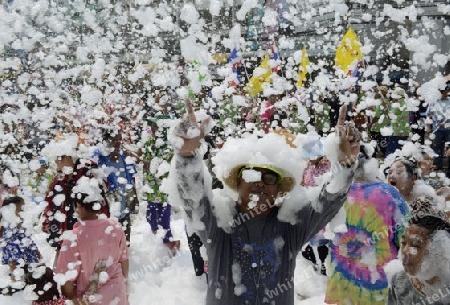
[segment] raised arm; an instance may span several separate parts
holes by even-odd
[[[337,140],[339,144],[339,160],[340,164],[348,167],[355,163],[358,157],[360,150],[360,146],[361,136],[358,130],[352,122],[347,122],[345,121],[347,113],[347,105],[344,104],[340,109],[338,121],[336,127],[337,136]]]
[[[326,146],[327,150],[333,150],[331,154],[337,150],[337,154],[332,159],[332,175],[329,183],[323,186],[317,199],[311,201],[311,204],[306,206],[297,212],[295,217],[296,221],[295,237],[293,237],[296,241],[295,246],[299,249],[313,236],[323,228],[327,223],[331,221],[338,212],[344,203],[353,180],[360,148],[360,142],[361,136],[355,126],[350,122],[345,122],[347,110],[347,105],[341,107],[335,134],[328,137],[326,141]],[[286,210],[283,215],[290,213]]]
[[[190,100],[186,98],[186,103],[187,115],[173,128],[169,134],[169,138],[174,148],[175,152],[169,176],[169,179],[173,184],[169,191],[169,200],[182,203],[187,215],[191,221],[192,229],[199,232],[202,237],[202,232],[209,231],[216,226],[216,222],[211,210],[210,201],[211,188],[209,171],[205,170],[205,165],[203,159],[203,155],[206,150],[206,144],[203,139],[210,121],[209,117],[205,118],[199,126]]]
[[[210,122],[210,117],[208,117],[202,121],[201,125],[197,124],[197,119],[193,109],[191,100],[186,97],[185,102],[187,112],[187,116],[175,127],[175,134],[184,141],[179,143],[174,143],[175,147],[180,155],[184,157],[193,157],[198,153],[205,135],[205,131],[207,126]]]

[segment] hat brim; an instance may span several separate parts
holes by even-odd
[[[233,168],[229,173],[227,177],[222,177],[222,182],[226,185],[231,189],[236,192],[238,191],[238,182],[240,178],[238,177],[239,171],[244,167],[249,165],[247,164],[240,164]],[[275,168],[277,172],[281,172],[283,177],[278,190],[279,192],[284,193],[290,192],[294,187],[296,182],[294,178],[288,173],[279,168]],[[253,167],[269,168],[270,169],[275,167],[272,165],[259,165],[257,166],[253,165]]]

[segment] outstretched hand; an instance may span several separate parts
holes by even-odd
[[[195,156],[197,152],[201,145],[201,140],[204,138],[206,126],[210,123],[210,117],[208,117],[202,121],[200,125],[197,123],[197,119],[193,109],[191,100],[186,97],[185,102],[187,112],[187,116],[183,120],[178,127],[177,135],[182,138],[184,142],[179,151],[182,156],[189,157]]]
[[[360,150],[361,134],[355,126],[353,122],[345,122],[346,117],[347,113],[347,105],[343,104],[340,109],[338,122],[336,126],[336,130],[339,141],[339,156],[338,160],[342,165],[349,166],[353,164],[357,160]]]
[[[450,149],[448,149],[444,152],[444,156],[446,157],[449,157],[450,155]]]

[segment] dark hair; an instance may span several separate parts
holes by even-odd
[[[85,202],[85,200],[88,195],[83,193],[72,193],[73,203],[75,209],[76,205],[76,204],[80,204],[86,211],[93,212],[100,212],[101,209],[95,210],[94,207],[95,204],[98,203],[102,206],[104,205],[104,203],[96,201],[89,202]]]
[[[42,264],[40,264],[32,267],[31,265],[25,268],[25,275],[24,280],[27,285],[36,285],[33,290],[38,297],[37,302],[42,302],[55,300],[60,298],[57,284],[54,279],[54,273],[52,269]],[[45,268],[45,272],[33,272],[38,268]],[[41,275],[38,277],[36,276]]]
[[[19,183],[20,181],[20,176],[19,176],[13,171],[9,165],[4,162],[1,162],[0,160],[0,184],[3,184],[8,188],[10,188],[10,187],[4,184],[2,179],[3,179],[2,176],[4,172],[9,171],[12,177],[15,177],[19,179]]]
[[[450,81],[447,81],[446,84],[445,88],[442,90],[440,90],[442,93],[446,91],[449,91],[450,89]]]
[[[370,155],[369,149],[367,145],[371,145],[369,144],[361,143],[360,148],[360,152],[358,158],[365,158],[363,159],[368,160],[372,159],[373,155],[371,153]]]
[[[401,161],[404,165],[408,173],[412,176],[418,176],[417,169],[417,163],[414,161],[409,160],[405,159]]]
[[[8,197],[4,199],[3,204],[2,206],[13,205],[18,205],[24,203],[24,199],[22,197],[18,196],[11,196],[13,197]]]
[[[102,139],[105,141],[112,141],[115,137],[119,136],[122,132],[119,128],[103,128],[102,131]]]
[[[439,230],[444,230],[450,233],[450,226],[447,222],[440,218],[434,216],[426,215],[425,216],[414,218],[410,221],[410,224],[415,224],[419,226],[423,227],[433,232]]]
[[[387,176],[389,170],[395,162],[399,162],[403,164],[405,167],[406,171],[410,177],[415,176],[419,179],[419,175],[417,173],[417,165],[415,161],[413,161],[406,159],[402,157],[403,158],[398,158],[393,162],[392,162],[391,166],[387,167],[384,171],[385,176]]]

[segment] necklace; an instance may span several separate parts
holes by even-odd
[[[262,270],[263,265],[264,267],[263,256],[264,248],[263,246],[265,242],[264,237],[266,227],[268,220],[270,216],[266,216],[263,222],[262,229],[260,229],[261,235],[254,241],[252,249],[249,253],[251,260],[251,270],[249,270],[251,273],[253,278],[253,282],[255,289],[255,304],[260,304],[260,289],[261,283],[260,285]],[[248,245],[252,245],[252,241],[251,241],[249,229],[246,222],[244,226],[246,232]],[[261,247],[261,249],[257,248]]]
[[[423,295],[425,295],[425,293],[423,291],[424,284],[419,280],[416,278],[412,278],[411,280],[413,285],[416,289],[417,291]]]

